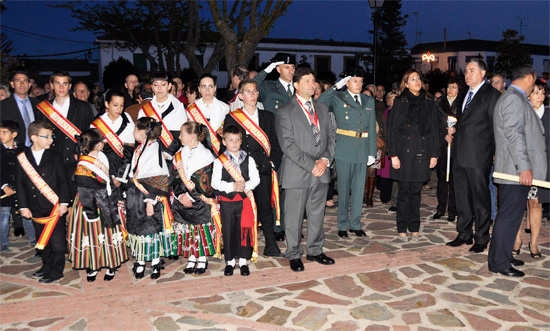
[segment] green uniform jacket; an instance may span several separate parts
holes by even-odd
[[[373,98],[364,94],[359,94],[362,105],[358,105],[355,100],[348,91],[336,91],[331,87],[324,92],[318,99],[318,101],[327,105],[329,109],[334,113],[338,129],[349,130],[357,132],[369,132],[368,138],[359,138],[347,136],[339,134],[336,135],[336,148],[335,159],[341,160],[351,163],[367,163],[369,156],[376,157],[377,151],[375,103]]]
[[[288,95],[286,87],[283,86],[279,80],[273,81],[269,80],[265,80],[267,74],[263,69],[258,75],[254,77],[254,78],[258,85],[259,96],[259,100],[263,105],[265,110],[275,113],[277,109],[281,107],[291,100],[293,96]]]

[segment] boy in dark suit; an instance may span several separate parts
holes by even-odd
[[[33,219],[36,233],[39,237],[36,248],[42,250],[42,267],[32,275],[39,278],[40,283],[51,283],[63,278],[63,272],[65,261],[66,242],[65,237],[65,216],[70,199],[69,189],[67,184],[68,180],[61,155],[49,149],[53,142],[53,126],[47,122],[35,121],[28,126],[28,133],[33,145],[17,156],[19,162],[17,178],[17,186],[18,202],[21,214],[25,218]]]
[[[243,139],[241,149],[254,159],[260,174],[260,183],[253,192],[258,208],[258,219],[261,223],[266,243],[264,251],[264,256],[284,257],[277,245],[275,238],[273,208],[271,203],[272,191],[272,180],[276,175],[272,170],[277,170],[280,164],[282,153],[277,139],[274,125],[275,119],[271,112],[257,108],[258,93],[256,80],[248,79],[240,82],[238,97],[244,104],[242,109],[237,109],[227,115],[224,121],[224,126],[235,125],[240,129]]]
[[[10,213],[14,217],[14,233],[16,236],[25,234],[21,222],[21,218],[13,212],[13,208],[16,204],[15,193],[17,162],[17,155],[24,150],[24,145],[18,144],[16,140],[19,132],[19,124],[13,120],[2,120],[0,123],[0,139],[2,143],[0,147],[1,170],[1,186],[2,192],[0,193],[3,197],[0,201],[0,240],[1,252],[7,252],[9,249],[9,227]],[[34,245],[35,241],[34,229],[30,220],[26,220],[25,225],[31,244]]]

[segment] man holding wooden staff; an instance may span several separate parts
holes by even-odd
[[[515,69],[512,74],[512,85],[502,95],[496,104],[493,118],[496,149],[494,171],[519,176],[519,182],[495,178],[495,182],[499,184],[499,208],[493,232],[488,258],[489,270],[506,276],[519,277],[525,276],[522,271],[516,270],[513,266],[523,265],[523,261],[515,260],[512,255],[512,251],[516,236],[522,221],[529,191],[534,178],[544,180],[546,176],[547,162],[546,147],[544,137],[545,130],[541,121],[533,110],[527,97],[533,90],[536,79],[536,73],[532,66],[526,65]]]

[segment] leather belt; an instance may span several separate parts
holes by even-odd
[[[360,139],[361,138],[367,138],[368,136],[368,132],[358,132],[351,130],[337,129],[336,132],[338,134],[353,137]]]

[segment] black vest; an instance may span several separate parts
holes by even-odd
[[[240,170],[243,177],[245,181],[249,181],[250,177],[249,176],[249,156],[248,154],[240,165]],[[222,181],[229,182],[236,182],[226,169],[225,167],[222,167],[222,175],[221,177]],[[243,192],[233,192],[228,194],[224,192],[219,192],[219,195],[223,196],[227,198],[232,199],[234,198],[236,194],[239,194],[243,199],[246,198],[246,194]]]

